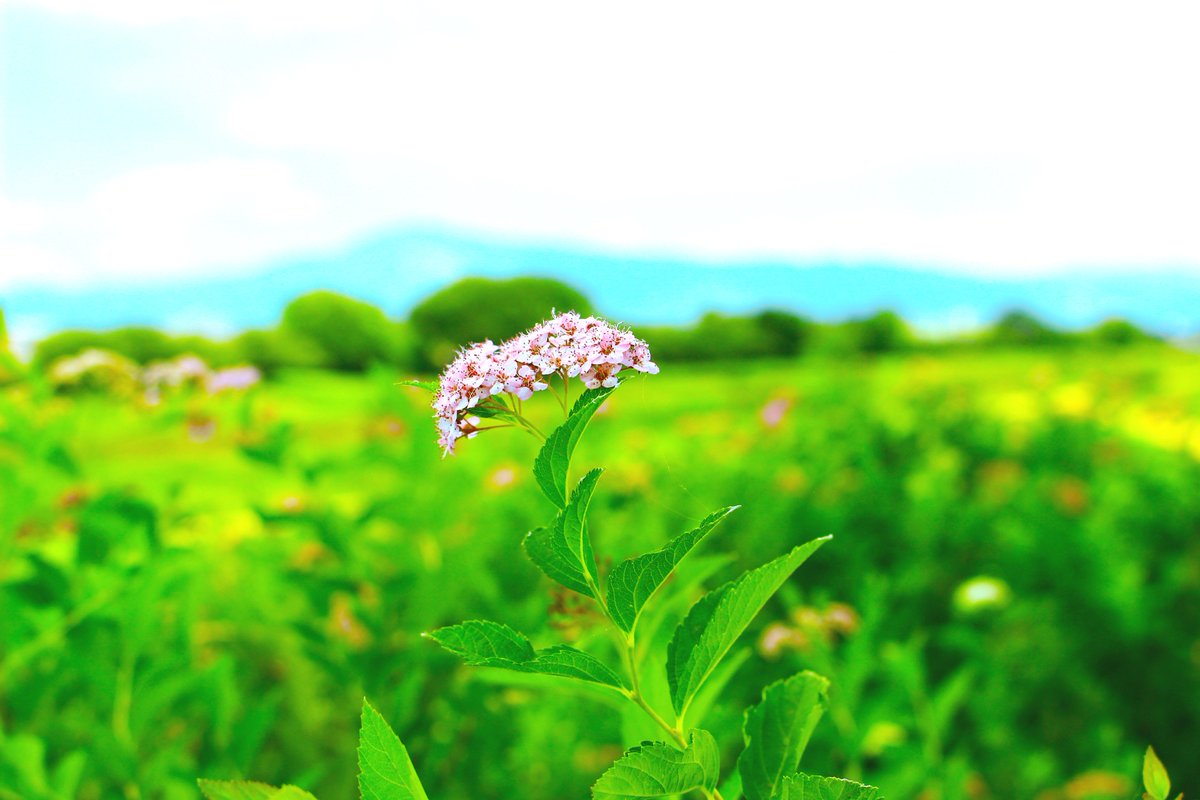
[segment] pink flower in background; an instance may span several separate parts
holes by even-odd
[[[487,341],[469,346],[461,352],[442,374],[433,404],[441,446],[446,454],[453,454],[456,440],[464,436],[474,436],[478,431],[478,417],[466,417],[469,410],[504,392],[521,401],[527,400],[535,393],[550,388],[549,379],[556,374],[565,382],[577,376],[588,388],[615,387],[619,381],[618,374],[625,368],[654,375],[660,370],[651,359],[649,347],[631,333],[596,317],[582,317],[572,311],[557,316],[499,345]]]
[[[141,379],[146,388],[146,403],[156,406],[161,400],[165,390],[183,387],[204,386],[210,395],[228,391],[246,390],[262,381],[262,373],[257,367],[246,365],[212,371],[205,362],[196,356],[186,355],[173,360],[153,363],[142,370]]]
[[[503,488],[512,484],[516,478],[516,473],[514,469],[510,467],[501,467],[491,474],[489,479],[491,484],[497,488]]]
[[[761,412],[761,418],[768,427],[775,427],[780,424],[790,409],[792,404],[790,400],[786,398],[777,398],[767,403],[763,408]]]
[[[192,355],[185,355],[172,360],[153,363],[146,367],[142,373],[142,380],[150,388],[174,387],[202,382],[209,374],[209,366],[201,359]]]
[[[263,377],[260,370],[252,366],[240,366],[214,372],[209,375],[207,381],[207,389],[210,394],[216,394],[223,391],[232,390],[245,390],[259,383]]]

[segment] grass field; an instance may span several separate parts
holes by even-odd
[[[1112,351],[973,353],[673,367],[623,385],[597,417],[575,463],[608,467],[593,504],[594,538],[615,558],[680,532],[720,505],[743,504],[678,581],[717,580],[818,535],[835,535],[755,622],[753,654],[734,663],[722,690],[705,699],[707,726],[734,756],[744,708],[765,681],[810,666],[832,679],[831,708],[804,760],[813,770],[869,780],[894,799],[1135,797],[1142,750],[1153,743],[1182,790],[1200,785],[1200,357],[1163,348]],[[324,798],[352,797],[357,708],[366,694],[405,739],[432,797],[506,797],[518,778],[531,798],[584,797],[591,781],[622,749],[653,732],[592,693],[534,687],[514,676],[464,668],[419,635],[442,624],[486,615],[544,639],[547,607],[557,635],[605,653],[593,619],[547,583],[520,553],[521,536],[551,513],[527,469],[538,442],[511,430],[484,433],[444,461],[437,450],[426,394],[396,385],[399,375],[295,372],[239,395],[175,395],[152,407],[135,397],[53,394],[35,378],[0,390],[0,798],[194,798],[196,777],[248,777],[305,785]],[[557,406],[539,397],[546,420]]]

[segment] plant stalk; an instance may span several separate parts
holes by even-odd
[[[630,698],[679,745],[686,749],[686,741],[678,729],[666,722],[664,718],[653,709],[645,699],[641,691],[638,673],[635,662],[635,648],[633,636],[625,636],[625,657],[630,676],[632,687]]]

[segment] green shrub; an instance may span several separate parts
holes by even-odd
[[[1158,341],[1157,337],[1150,334],[1127,320],[1120,318],[1111,318],[1100,323],[1088,332],[1088,336],[1099,344],[1113,346],[1123,346]]]
[[[235,360],[253,364],[269,374],[287,367],[319,367],[324,363],[325,355],[321,348],[308,338],[278,329],[251,329],[240,334],[229,343],[229,349],[238,356]]]
[[[1025,311],[1015,310],[1003,315],[992,327],[985,337],[986,344],[1021,347],[1038,347],[1065,343],[1069,336],[1043,322],[1033,315]]]
[[[166,360],[186,354],[194,354],[213,364],[220,365],[238,360],[227,344],[196,335],[172,336],[154,329],[142,327],[125,327],[107,331],[66,330],[46,337],[35,346],[34,361],[38,366],[45,367],[61,358],[75,356],[90,348],[111,351],[142,365],[156,361]]]
[[[72,330],[66,330],[48,336],[37,343],[34,350],[34,363],[40,366],[46,366],[61,358],[76,355],[87,349],[108,349],[103,333],[94,331]]]
[[[850,345],[856,351],[867,354],[877,354],[902,350],[912,345],[915,337],[905,321],[893,311],[882,311],[868,317],[847,322],[845,327]]]
[[[524,277],[509,279],[465,278],[431,295],[413,309],[410,320],[418,354],[426,368],[436,367],[448,361],[456,349],[468,343],[488,339],[500,341],[523,331],[547,316],[553,310],[560,312],[572,310],[585,315],[592,313],[592,306],[585,296],[573,288],[556,280]]]
[[[807,347],[813,327],[810,322],[790,313],[770,309],[752,316],[729,316],[713,312],[705,315],[695,325],[688,327],[655,326],[638,328],[637,333],[648,342],[657,358],[665,362],[726,360],[768,357],[790,357],[798,355]]]
[[[315,345],[322,355],[321,362],[324,366],[347,371],[363,371],[376,362],[394,363],[396,359],[397,337],[396,327],[380,309],[362,301],[329,291],[316,291],[304,295],[294,300],[285,308],[281,325],[281,334],[302,337]]]
[[[171,358],[178,354],[171,337],[159,330],[145,327],[123,327],[111,331],[104,335],[107,348],[123,355],[140,364]]]
[[[759,328],[768,340],[772,354],[782,356],[795,356],[801,354],[809,343],[814,326],[810,321],[789,312],[777,310],[767,310],[760,313],[754,318]]]

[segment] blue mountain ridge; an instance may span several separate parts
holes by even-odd
[[[770,307],[795,311],[822,320],[836,320],[890,308],[924,329],[946,330],[984,323],[1013,308],[1023,308],[1051,322],[1069,328],[1082,327],[1111,316],[1122,316],[1165,335],[1185,335],[1200,329],[1200,273],[1184,271],[996,279],[950,274],[897,264],[788,262],[781,260],[708,261],[672,256],[614,253],[562,244],[534,244],[425,228],[399,228],[335,252],[281,260],[226,276],[104,287],[15,289],[0,296],[0,304],[11,322],[35,321],[41,329],[102,328],[134,324],[185,330],[191,328],[236,330],[273,324],[291,298],[314,289],[332,289],[373,303],[400,317],[424,297],[458,277],[473,275],[497,277],[532,275],[559,278],[584,291],[604,315],[628,323],[686,324],[708,311],[739,313]]]

